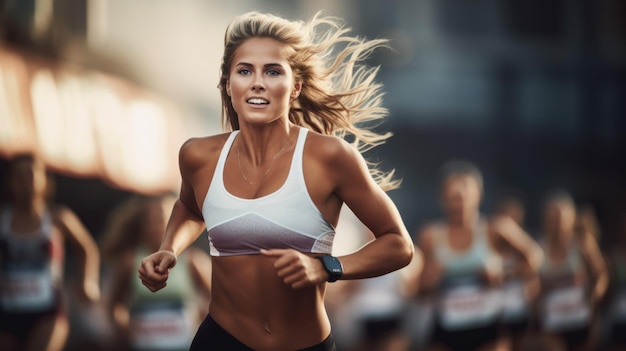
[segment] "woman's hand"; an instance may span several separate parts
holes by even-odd
[[[328,280],[328,274],[324,268],[320,260],[292,249],[279,249],[265,250],[261,249],[260,252],[263,256],[275,258],[274,266],[277,272],[278,276],[282,278],[284,283],[295,289],[310,286],[317,285]]]
[[[169,274],[169,270],[175,266],[177,260],[176,255],[171,251],[165,250],[161,250],[148,256],[142,260],[139,269],[139,276],[144,286],[146,286],[150,291],[155,292],[165,287]]]
[[[489,285],[494,286],[502,284],[504,276],[502,265],[501,258],[497,256],[491,255],[486,261],[483,268],[484,277]]]

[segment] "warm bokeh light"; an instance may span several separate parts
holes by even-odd
[[[30,111],[30,104],[26,94],[22,94],[27,88],[27,68],[23,59],[16,53],[5,50],[1,45],[0,48],[0,155],[8,155],[17,152],[30,149],[34,147],[34,133]]]
[[[28,55],[21,55],[19,51],[4,47],[0,52],[0,107],[2,127],[0,134],[0,153],[8,157],[19,152],[32,151],[40,153],[50,168],[65,173],[80,176],[98,176],[118,187],[143,192],[175,190],[178,184],[176,153],[183,139],[182,129],[175,125],[178,114],[175,107],[164,99],[121,79],[93,71],[65,67],[42,58]]]
[[[128,122],[126,132],[124,139],[127,143],[126,151],[122,156],[124,160],[124,168],[129,179],[134,183],[149,187],[158,184],[160,180],[167,176],[168,158],[164,157],[168,152],[168,146],[164,141],[168,140],[168,131],[165,117],[160,109],[153,103],[146,101],[136,101],[129,104],[127,108]]]

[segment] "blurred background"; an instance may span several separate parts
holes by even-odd
[[[58,172],[57,199],[76,209],[94,233],[99,232],[101,215],[127,191],[147,192],[178,188],[177,150],[187,137],[211,134],[221,130],[217,82],[224,30],[231,17],[248,10],[268,11],[291,18],[308,18],[318,11],[344,18],[358,36],[391,38],[395,52],[379,52],[370,63],[381,65],[380,79],[386,86],[385,104],[391,112],[383,127],[396,135],[370,156],[386,169],[395,169],[404,182],[402,188],[391,193],[412,231],[424,220],[439,215],[436,180],[438,167],[449,158],[467,158],[478,164],[486,177],[485,209],[504,188],[525,194],[531,227],[538,222],[535,209],[545,190],[556,186],[568,188],[578,200],[594,204],[610,238],[615,219],[625,204],[626,136],[625,76],[626,68],[626,5],[620,0],[527,1],[513,0],[476,0],[459,2],[444,0],[342,1],[196,1],[0,0],[0,155],[5,158],[23,149],[40,149],[51,168]]]
[[[7,159],[22,151],[40,151],[56,178],[56,200],[73,209],[97,239],[109,212],[132,194],[178,190],[177,152],[184,139],[221,132],[218,77],[225,27],[233,16],[252,10],[271,12],[288,18],[305,19],[319,11],[343,18],[359,37],[390,38],[395,51],[377,52],[369,63],[381,66],[379,79],[386,87],[385,105],[391,114],[380,128],[394,132],[392,139],[367,155],[387,170],[394,169],[403,181],[401,189],[390,192],[412,234],[426,221],[441,215],[437,169],[448,159],[469,159],[478,165],[485,176],[484,212],[489,212],[502,194],[520,194],[527,211],[527,227],[533,236],[540,225],[541,202],[546,192],[555,187],[567,188],[579,204],[592,206],[598,217],[603,248],[613,244],[626,208],[626,3],[622,0],[342,0],[294,1],[136,0],[0,0],[0,158]]]

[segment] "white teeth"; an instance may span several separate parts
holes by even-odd
[[[267,100],[259,98],[252,98],[247,100],[248,103],[259,105],[266,104],[270,103]]]

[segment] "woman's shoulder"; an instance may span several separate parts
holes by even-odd
[[[181,164],[191,166],[204,164],[207,160],[218,156],[227,139],[231,133],[224,133],[215,135],[203,137],[196,137],[186,140],[181,147],[179,153],[179,160]]]
[[[446,232],[447,228],[447,224],[443,220],[439,219],[433,219],[424,224],[418,231],[416,239],[420,246],[425,246],[429,248],[433,248],[434,246],[435,237],[441,234]]]
[[[495,214],[488,217],[481,218],[482,223],[486,228],[490,238],[493,240],[501,240],[510,241],[512,236],[519,236],[520,233],[525,233],[521,227],[509,216],[497,214]]]
[[[333,160],[345,160],[345,158],[349,158],[357,156],[359,154],[355,147],[354,147],[341,137],[331,135],[327,135],[315,132],[309,131],[306,143],[307,152],[319,158],[330,161]]]
[[[231,133],[223,133],[209,136],[201,137],[195,137],[187,139],[182,145],[180,149],[180,153],[195,155],[212,151],[217,150],[219,151],[229,137]]]

